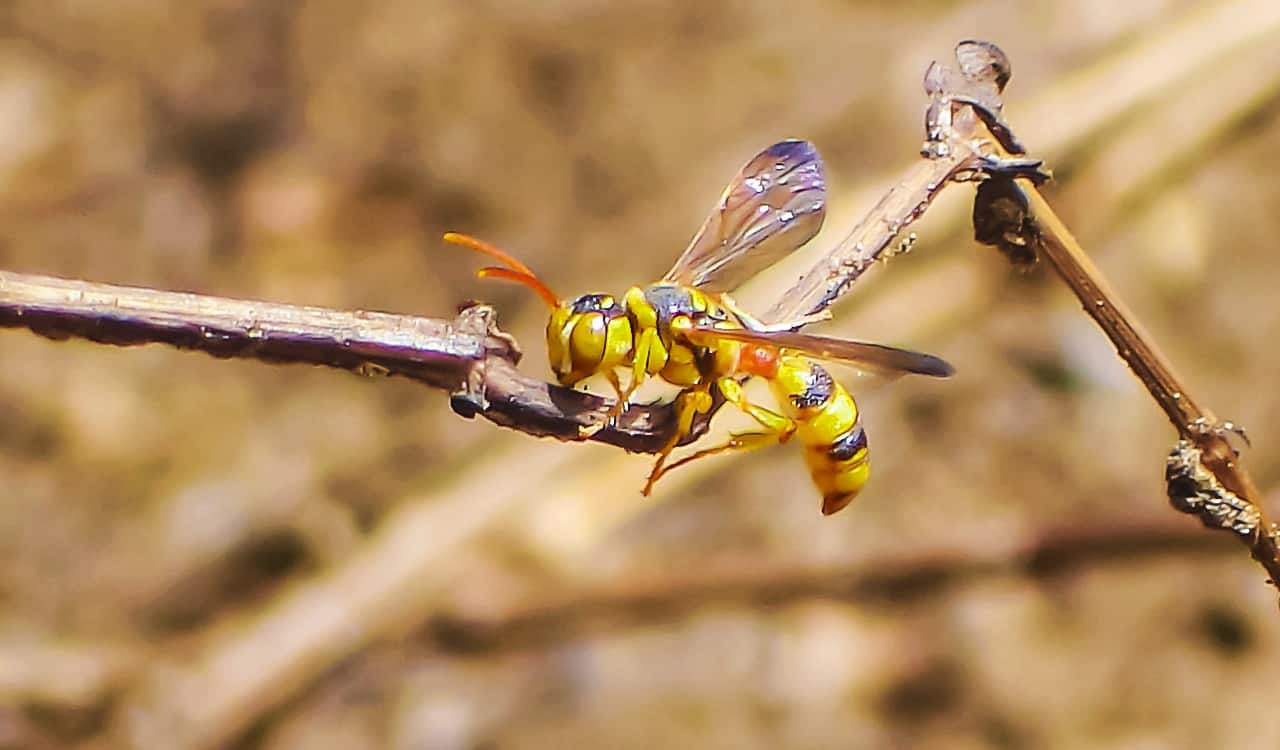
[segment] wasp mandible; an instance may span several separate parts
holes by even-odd
[[[847,506],[867,482],[869,471],[867,440],[854,399],[815,359],[840,362],[890,377],[908,373],[947,378],[954,369],[937,356],[885,346],[800,332],[802,326],[829,316],[824,313],[775,324],[765,324],[739,308],[727,293],[811,240],[825,220],[826,191],[822,163],[815,146],[805,141],[789,140],[774,144],[750,160],[733,179],[683,254],[659,282],[629,288],[621,297],[590,293],[570,300],[559,297],[526,265],[497,247],[463,234],[447,233],[444,240],[486,254],[503,264],[479,269],[477,276],[517,282],[535,291],[551,309],[546,334],[550,363],[559,383],[572,388],[593,374],[605,377],[618,399],[602,420],[582,430],[589,435],[622,413],[640,384],[655,377],[682,388],[676,399],[677,429],[658,456],[642,492],[647,495],[665,472],[700,458],[729,451],[754,449],[795,438],[804,446],[806,465],[823,497],[822,512],[829,515]],[[712,387],[760,426],[758,430],[731,434],[728,441],[667,464],[667,459],[692,426],[696,416],[713,408]],[[748,400],[741,381],[752,376],[767,380],[780,407],[775,411]]]

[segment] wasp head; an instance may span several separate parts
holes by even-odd
[[[632,326],[626,310],[614,296],[601,294],[587,294],[570,301],[559,302],[552,310],[546,330],[550,365],[561,385],[572,386],[592,375],[609,371],[626,363],[632,347]]]

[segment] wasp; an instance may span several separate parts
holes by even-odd
[[[654,377],[679,387],[676,431],[660,452],[642,491],[648,495],[659,478],[674,468],[713,454],[754,449],[795,439],[803,446],[808,469],[823,498],[822,512],[828,516],[847,506],[867,482],[870,470],[866,435],[853,397],[818,361],[836,361],[886,377],[908,374],[948,377],[954,369],[937,356],[892,347],[801,332],[802,326],[830,317],[824,313],[775,324],[765,324],[739,308],[728,292],[811,240],[825,219],[826,189],[821,159],[811,142],[788,140],[773,144],[750,160],[731,181],[686,250],[662,279],[646,286],[632,286],[621,295],[587,294],[572,299],[560,298],[527,266],[498,247],[466,235],[447,233],[444,240],[490,256],[503,265],[481,268],[476,275],[519,283],[533,290],[551,309],[545,336],[552,369],[560,385],[574,387],[593,374],[606,378],[618,400],[602,420],[582,429],[588,435],[624,412],[639,385]],[[695,418],[714,407],[713,388],[758,425],[758,429],[731,434],[726,443],[701,450],[668,464],[671,453],[692,428]],[[753,377],[767,381],[779,406],[775,411],[750,401],[744,391],[743,382]]]

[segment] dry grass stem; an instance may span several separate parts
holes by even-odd
[[[1121,357],[1164,412],[1182,440],[1193,446],[1197,457],[1227,493],[1239,506],[1226,513],[1216,511],[1226,506],[1221,502],[1186,503],[1174,500],[1179,509],[1196,515],[1209,527],[1234,534],[1249,547],[1252,555],[1267,571],[1270,583],[1280,589],[1280,530],[1268,520],[1260,504],[1261,495],[1228,437],[1234,428],[1194,398],[1167,359],[1039,191],[1027,181],[1019,180],[1017,186],[999,181],[986,185],[974,218],[980,220],[985,209],[1000,211],[1008,232],[997,243],[1010,253],[1025,249],[1046,260],[1080,301],[1083,308],[1105,333]],[[1194,467],[1180,473],[1195,476]],[[1186,452],[1175,449],[1175,456]]]
[[[608,401],[589,393],[563,388],[521,374],[516,368],[520,352],[513,339],[497,329],[493,309],[480,305],[465,308],[454,321],[367,311],[343,311],[61,279],[0,271],[0,327],[21,327],[55,340],[78,338],[119,347],[158,343],[226,358],[249,358],[270,363],[299,363],[338,368],[361,374],[404,377],[452,393],[454,410],[467,417],[481,415],[498,424],[538,436],[581,441],[578,426],[591,423],[608,409]],[[668,406],[636,406],[613,426],[596,433],[591,439],[638,453],[660,450],[672,426],[673,410]],[[703,419],[690,440],[706,431]]]

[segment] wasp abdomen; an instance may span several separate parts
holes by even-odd
[[[797,425],[796,436],[805,447],[805,459],[813,480],[823,496],[822,512],[828,516],[847,506],[867,482],[869,475],[867,439],[861,424],[857,407],[850,393],[817,364],[801,357],[790,355],[783,357],[772,381],[775,391]]]

